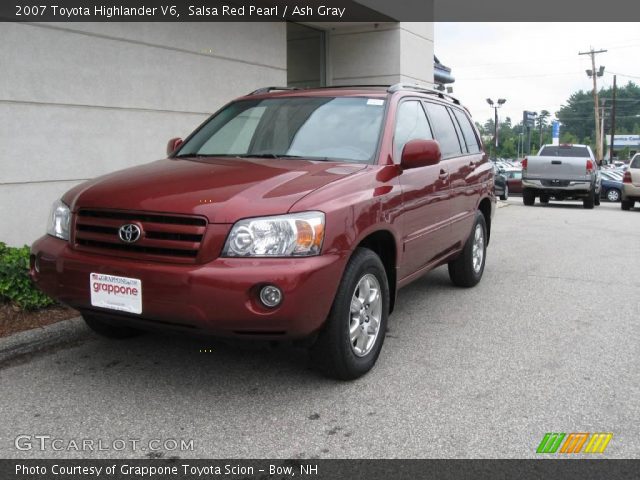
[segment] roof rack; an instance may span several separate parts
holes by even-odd
[[[249,93],[248,96],[261,94],[268,93],[272,91],[283,91],[296,90],[300,90],[300,88],[296,87],[289,87],[273,86],[269,86],[267,87],[263,87]]]
[[[455,104],[460,105],[460,103],[458,99],[441,91],[428,87],[417,84],[397,83],[391,86],[386,90],[390,93],[394,93],[401,90],[408,90],[435,95],[442,99],[447,99],[451,101]]]

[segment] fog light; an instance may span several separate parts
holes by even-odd
[[[282,300],[282,294],[281,290],[277,287],[272,285],[269,285],[262,288],[260,292],[260,299],[262,303],[266,306],[270,308],[276,307]]]

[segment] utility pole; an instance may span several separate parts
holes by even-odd
[[[599,70],[596,73],[595,60],[595,54],[607,52],[604,48],[595,52],[592,47],[589,52],[579,52],[579,55],[590,55],[591,57],[592,69],[586,71],[588,76],[593,79],[593,92],[594,102],[595,124],[596,150],[596,159],[599,164],[602,160],[602,152],[600,140],[600,130],[599,107],[599,103],[596,76],[602,76],[604,72],[604,67],[601,66]]]
[[[616,74],[613,77],[613,86],[612,103],[611,126],[610,144],[609,148],[610,154],[610,163],[613,163],[614,149],[615,124],[616,110]]]

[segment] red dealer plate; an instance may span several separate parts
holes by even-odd
[[[137,279],[97,273],[90,273],[90,279],[91,301],[92,306],[138,314],[142,313],[142,285],[141,280]]]

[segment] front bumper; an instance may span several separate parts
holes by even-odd
[[[50,296],[81,311],[92,311],[113,320],[142,328],[171,328],[223,336],[252,336],[262,338],[299,338],[307,336],[320,328],[328,315],[349,255],[326,255],[304,258],[219,258],[206,264],[188,265],[142,261],[82,252],[72,249],[68,242],[45,235],[34,243],[31,250],[31,277],[38,287]],[[140,279],[142,283],[142,313],[137,315],[91,306],[90,273],[99,273]],[[258,301],[258,290],[265,284],[277,285],[283,291],[283,301],[277,308],[269,309]],[[38,271],[33,267],[37,258]]]

